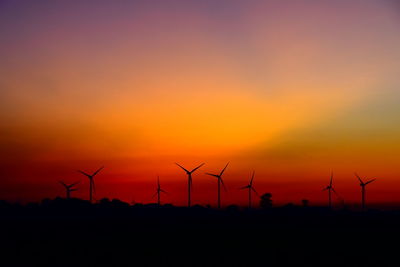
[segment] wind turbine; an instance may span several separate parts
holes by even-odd
[[[362,195],[362,208],[364,211],[365,207],[365,199],[366,191],[365,187],[370,183],[371,183],[377,179],[372,179],[364,183],[360,177],[356,172],[355,175],[358,179],[360,183]]]
[[[221,183],[225,191],[227,191],[225,185],[223,181],[222,176],[227,167],[229,163],[230,162],[228,162],[225,167],[224,167],[220,173],[221,174],[217,174],[205,173],[208,175],[216,177],[218,180],[218,209],[220,209],[221,205],[220,191],[221,185]]]
[[[157,203],[159,207],[161,202],[160,199],[161,199],[160,197],[161,193],[169,194],[167,192],[162,189],[161,188],[159,178],[159,177],[158,175],[157,182],[157,188],[156,192],[153,196],[153,199],[157,194]]]
[[[191,195],[192,179],[192,173],[204,165],[206,163],[203,163],[195,168],[193,170],[189,171],[177,163],[174,163],[178,166],[185,171],[188,176],[188,207],[192,206],[191,205]]]
[[[333,187],[333,173],[332,171],[329,185],[324,188],[323,191],[328,191],[328,203],[330,209],[332,207],[331,192],[333,192],[337,195],[338,195]]]
[[[90,181],[89,195],[89,199],[91,203],[92,202],[93,196],[93,192],[95,191],[95,187],[94,178],[104,167],[104,166],[100,168],[92,174],[91,175],[84,172],[80,170],[77,171],[84,175],[88,177]]]
[[[66,199],[70,199],[70,196],[71,192],[76,191],[77,191],[77,189],[73,187],[81,182],[77,182],[72,184],[66,184],[62,181],[59,181],[60,184],[65,188],[66,192]]]
[[[250,210],[251,207],[252,201],[251,195],[252,190],[253,191],[255,192],[257,196],[259,196],[258,192],[254,189],[253,185],[254,175],[255,177],[255,172],[254,170],[250,181],[248,185],[241,188],[239,189],[248,189],[248,194],[249,202],[248,206]]]

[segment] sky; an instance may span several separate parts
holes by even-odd
[[[271,192],[275,203],[299,203],[303,199],[309,199],[311,204],[325,204],[328,195],[321,190],[329,183],[330,173],[334,171],[334,188],[347,203],[359,202],[360,190],[354,171],[366,179],[377,178],[367,189],[367,201],[371,203],[400,203],[400,155],[400,4],[391,0],[353,0],[319,1],[314,0],[260,1],[219,0],[89,1],[0,0],[0,199],[23,202],[63,196],[64,192],[58,181],[70,182],[81,181],[75,197],[88,198],[88,179],[76,171],[92,172],[104,165],[104,169],[96,178],[96,198],[118,198],[128,202],[152,202],[158,174],[162,187],[170,193],[162,198],[163,202],[183,205],[186,201],[186,175],[173,163],[177,162],[190,169],[202,163],[207,163],[193,175],[193,203],[216,205],[217,180],[204,172],[218,172],[229,162],[224,179],[228,189],[222,196],[223,204],[246,204],[247,194],[237,189],[247,184],[254,169],[256,173],[253,186],[261,193]]]

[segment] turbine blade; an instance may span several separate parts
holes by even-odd
[[[251,190],[255,192],[257,196],[260,196],[258,192],[253,188],[255,187],[251,187]]]
[[[219,178],[223,187],[224,191],[227,192],[227,189],[224,182],[222,178]]]
[[[360,183],[364,184],[362,180],[356,172],[355,175],[358,179],[360,182]]]
[[[156,195],[157,197],[158,192],[156,192],[152,197],[152,200]]]
[[[170,194],[168,192],[162,189],[160,189],[160,192],[162,192],[166,194]]]
[[[77,182],[76,182],[72,184],[69,185],[69,187],[73,187],[81,182],[79,181]]]
[[[224,172],[229,164],[229,162],[228,162],[221,172],[219,176],[222,176]]]
[[[78,170],[78,172],[90,178],[92,176],[82,171]]]
[[[219,175],[209,173],[205,173],[206,175],[213,176],[217,178],[219,178]]]
[[[246,186],[239,188],[239,190],[243,190],[249,188],[249,186]]]
[[[330,188],[332,186],[333,178],[333,172],[331,172],[330,184]]]
[[[68,188],[68,186],[62,181],[60,181],[58,182],[66,188]]]
[[[371,183],[377,179],[373,179],[368,181],[364,184],[366,185],[370,183]]]
[[[329,189],[328,188],[325,188],[321,191],[325,191]]]
[[[100,168],[94,173],[93,174],[92,176],[94,177],[96,175],[105,167],[103,166]]]
[[[331,189],[335,194],[339,199],[340,197],[339,195],[334,188],[331,188]]]
[[[253,180],[255,175],[255,171],[253,171],[252,177],[250,181],[250,184],[248,185],[252,186]]]
[[[189,173],[189,171],[182,166],[177,163],[174,163],[186,172]]]
[[[191,172],[192,173],[204,165],[206,163],[202,163],[202,164],[193,169]]]

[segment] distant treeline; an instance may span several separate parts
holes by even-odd
[[[213,208],[209,205],[194,205],[190,208],[186,207],[175,206],[171,204],[158,205],[157,203],[150,203],[146,204],[138,203],[130,204],[117,199],[112,199],[104,198],[95,203],[91,203],[90,201],[77,198],[72,198],[68,199],[58,197],[54,199],[45,198],[40,202],[32,202],[25,204],[8,202],[4,200],[0,200],[0,216],[10,214],[30,214],[34,215],[43,214],[55,214],[64,215],[81,214],[85,215],[94,214],[122,214],[145,213],[152,213],[156,212],[161,213],[197,213],[201,214],[212,213],[249,213],[274,214],[278,213],[283,214],[318,214],[345,213],[352,212],[345,207],[341,209],[333,210],[327,207],[309,206],[308,201],[303,200],[302,205],[296,205],[292,203],[273,207],[271,199],[271,194],[267,193],[260,198],[260,206],[256,209],[250,209],[246,207],[241,207],[237,205],[229,205],[224,208],[220,209]],[[369,210],[369,213],[384,212],[377,210]]]

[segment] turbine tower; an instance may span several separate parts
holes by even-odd
[[[251,209],[252,203],[252,196],[251,194],[253,190],[255,192],[257,196],[259,196],[258,192],[254,189],[253,185],[254,175],[255,177],[255,172],[254,170],[249,184],[248,185],[241,188],[239,189],[248,189],[248,205],[249,209]]]
[[[162,189],[160,185],[159,176],[157,178],[157,188],[156,192],[153,196],[153,199],[157,194],[157,203],[159,207],[161,203],[161,200],[160,202],[161,198],[161,196],[160,198],[161,193],[169,194],[167,192]]]
[[[77,171],[84,175],[88,177],[90,182],[89,193],[89,200],[92,204],[93,194],[94,190],[95,192],[95,185],[94,178],[104,167],[104,166],[100,168],[92,174],[91,175],[84,172],[80,170]]]
[[[71,192],[76,191],[77,191],[77,189],[73,187],[78,184],[80,183],[78,182],[71,184],[66,184],[62,181],[59,181],[60,184],[65,188],[66,192],[66,199],[70,199]]]
[[[366,206],[365,203],[365,199],[366,191],[365,187],[370,183],[371,183],[377,179],[372,179],[364,183],[363,181],[357,173],[355,173],[355,175],[358,179],[360,183],[362,195],[362,208],[364,211]]]
[[[218,199],[218,209],[220,209],[221,205],[220,191],[221,185],[221,183],[225,191],[227,191],[225,185],[223,181],[222,176],[227,167],[229,163],[230,162],[228,162],[225,167],[224,167],[220,173],[221,174],[216,174],[206,173],[206,174],[217,178],[218,184],[218,196],[217,201]]]
[[[189,171],[182,166],[177,163],[174,163],[178,166],[185,171],[188,176],[188,207],[192,206],[191,205],[191,193],[192,187],[192,173],[194,172],[205,164],[206,163],[203,163],[195,168],[193,170]]]
[[[330,209],[332,206],[332,202],[331,193],[334,192],[337,196],[337,194],[334,188],[333,187],[333,173],[332,171],[329,185],[324,188],[323,191],[328,191],[328,205]]]

